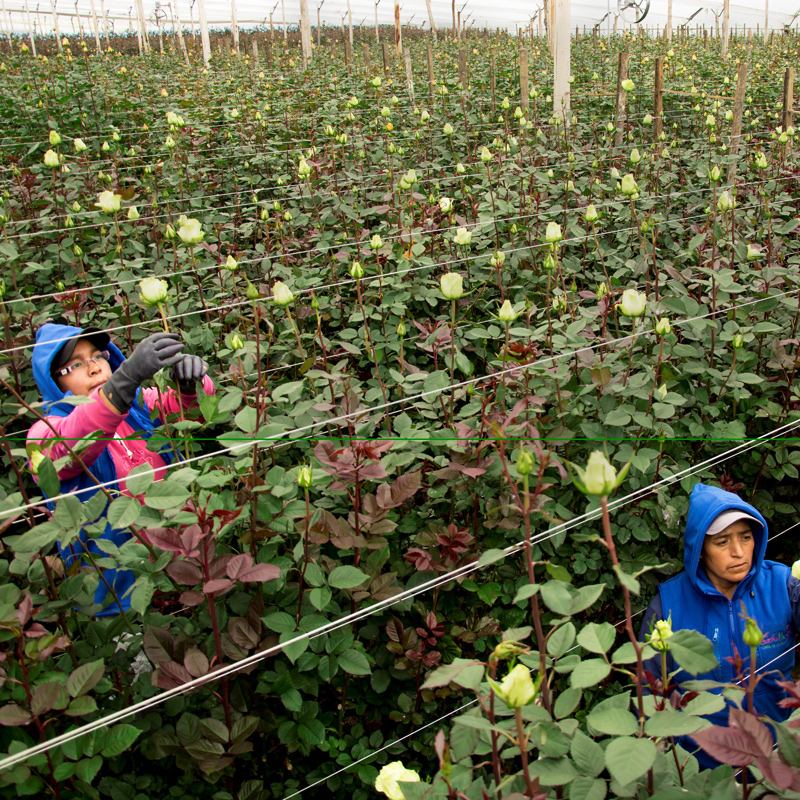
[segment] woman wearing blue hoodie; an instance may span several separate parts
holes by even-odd
[[[684,571],[660,585],[646,611],[639,637],[643,642],[658,620],[671,619],[672,630],[694,629],[712,641],[718,667],[696,677],[681,669],[672,679],[679,689],[684,682],[697,679],[731,683],[738,679],[731,660],[736,650],[744,662],[744,675],[750,672],[750,649],[743,641],[745,626],[743,611],[756,622],[763,633],[763,642],[758,646],[756,668],[761,679],[755,690],[754,704],[757,711],[777,721],[785,720],[792,710],[779,707],[779,701],[787,695],[777,682],[790,680],[795,661],[794,647],[796,634],[800,629],[800,583],[785,565],[764,559],[769,533],[766,521],[754,507],[734,494],[698,483],[691,492],[684,543]],[[702,768],[713,768],[720,763],[701,750],[690,737],[681,737],[677,742],[695,755]],[[728,707],[705,717],[717,725],[727,726]],[[661,678],[660,656],[644,665],[656,677]],[[668,671],[675,670],[675,664],[668,652]]]
[[[106,333],[94,328],[83,329],[67,325],[47,323],[38,330],[33,351],[33,373],[44,400],[46,420],[37,421],[28,432],[28,442],[37,444],[54,461],[70,453],[64,442],[73,444],[97,431],[102,435],[81,453],[81,460],[92,476],[80,464],[70,461],[58,471],[61,493],[77,492],[83,502],[99,490],[95,479],[113,493],[128,494],[123,478],[136,466],[147,465],[154,469],[154,480],[161,480],[172,455],[166,449],[158,452],[148,451],[146,442],[156,428],[168,415],[196,405],[196,382],[202,380],[205,394],[214,394],[214,384],[206,374],[208,366],[200,357],[183,354],[184,345],[174,333],[160,332],[144,339],[127,360]],[[130,607],[130,590],[136,578],[129,570],[105,569],[94,598],[98,616],[115,614]],[[80,558],[85,550],[103,557],[95,541],[82,530],[72,541],[58,543],[60,554],[67,568]],[[140,389],[140,385],[166,366],[172,367],[180,390],[180,399],[173,388],[162,394],[155,388]],[[120,546],[131,538],[130,531],[107,525],[102,538]],[[91,402],[75,405],[63,401],[70,396],[87,396]],[[110,595],[106,583],[112,587],[119,603]],[[159,416],[156,423],[150,416],[155,412]]]

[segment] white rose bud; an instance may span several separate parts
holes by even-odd
[[[621,302],[617,306],[623,315],[634,318],[642,316],[645,312],[646,306],[646,295],[634,289],[627,289],[623,293]]]
[[[203,241],[204,235],[200,221],[196,219],[187,218],[183,217],[182,220],[179,220],[180,224],[178,231],[178,236],[184,244],[191,245],[198,244]]]
[[[518,316],[514,311],[510,301],[506,299],[499,310],[498,317],[500,321],[506,324],[512,323]]]
[[[381,792],[386,795],[389,800],[406,800],[397,782],[420,782],[420,775],[415,771],[406,769],[401,761],[395,761],[384,766],[380,771],[374,785],[377,791]]]
[[[163,304],[167,299],[169,287],[166,281],[156,278],[147,278],[138,283],[140,297],[145,306],[151,307]]]
[[[44,155],[44,162],[45,166],[52,168],[58,168],[60,165],[60,159],[58,153],[51,149],[48,149]]]
[[[531,703],[536,698],[537,688],[532,679],[530,669],[522,664],[517,664],[506,676],[499,685],[489,678],[489,683],[494,691],[503,701],[508,708],[520,708]]]
[[[101,193],[98,198],[98,202],[95,204],[107,213],[114,213],[119,211],[121,206],[122,196],[107,190]]]
[[[440,284],[441,291],[445,298],[451,300],[457,300],[463,296],[463,279],[461,275],[457,273],[447,273],[441,277]]]
[[[562,240],[563,238],[561,227],[558,223],[550,221],[547,225],[545,236],[545,241],[551,244],[555,244]]]
[[[463,227],[459,227],[456,232],[454,238],[455,243],[460,246],[469,246],[471,243],[471,232]]]
[[[281,306],[286,306],[293,302],[294,298],[293,294],[286,284],[280,281],[276,281],[273,286],[273,298],[276,303]]]

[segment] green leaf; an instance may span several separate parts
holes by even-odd
[[[87,694],[99,681],[102,677],[104,672],[104,661],[101,659],[84,664],[75,669],[67,678],[66,687],[71,697],[76,698]]]
[[[153,483],[147,490],[144,497],[144,503],[149,507],[158,510],[166,510],[180,507],[190,498],[190,492],[186,488],[177,483],[167,480],[163,480]]]
[[[291,644],[284,644],[297,636],[294,632],[285,632],[280,634],[279,640],[283,646],[283,652],[292,663],[296,663],[298,658],[308,649],[309,643],[308,638],[301,639]]]
[[[594,711],[587,716],[587,724],[592,728],[602,733],[614,736],[631,736],[640,728],[635,716],[628,709],[611,707]]]
[[[96,755],[89,759],[83,759],[76,764],[75,773],[79,779],[87,783],[91,784],[103,763],[103,759],[101,755]]]
[[[49,456],[45,456],[38,466],[37,473],[37,481],[38,485],[44,494],[49,497],[55,497],[61,493],[60,482],[54,464]]]
[[[582,697],[582,693],[580,689],[568,687],[558,694],[554,705],[554,715],[556,719],[563,719],[570,716],[580,702]]]
[[[606,781],[586,776],[578,776],[569,784],[569,800],[605,800],[607,789]]]
[[[311,603],[317,610],[322,611],[330,604],[332,597],[331,591],[326,587],[319,587],[311,590],[308,595]]]
[[[72,700],[64,713],[69,716],[84,716],[97,710],[97,704],[94,698],[89,696],[82,696]]]
[[[691,734],[709,727],[711,723],[701,717],[689,715],[679,711],[663,710],[655,713],[645,722],[645,732],[648,736],[661,738]]]
[[[257,423],[257,416],[256,409],[250,406],[245,406],[234,416],[234,422],[237,428],[248,434],[255,434]]]
[[[338,656],[338,663],[342,670],[353,675],[369,675],[372,671],[369,661],[363,652],[356,649],[349,649]]]
[[[611,673],[611,665],[602,659],[583,659],[575,668],[572,672],[570,678],[570,685],[574,688],[587,688],[595,685],[605,679]]]
[[[334,568],[328,577],[329,585],[334,588],[346,590],[356,588],[370,579],[366,573],[356,567],[345,565]]]
[[[522,602],[539,593],[542,584],[532,584],[528,583],[519,588],[512,602],[517,603]]]
[[[143,616],[149,608],[156,587],[152,577],[149,575],[140,575],[136,580],[131,595],[131,608]]]
[[[565,616],[570,616],[572,595],[571,596],[569,584],[555,580],[551,580],[541,585],[541,595],[548,608],[555,613]]]
[[[436,688],[446,686],[453,682],[467,689],[478,690],[484,675],[484,665],[478,661],[456,658],[452,663],[435,669],[428,675],[422,688]]]
[[[578,770],[585,775],[596,777],[605,767],[604,750],[588,736],[579,730],[575,730],[571,746],[571,754]]]
[[[126,723],[122,723],[112,727],[107,731],[104,744],[101,751],[103,756],[108,757],[113,757],[120,754],[129,748],[141,733],[141,730],[132,725]]]
[[[602,583],[577,588],[577,594],[572,600],[570,612],[573,616],[594,604],[600,596],[605,588],[606,584]]]
[[[428,375],[423,384],[423,392],[434,392],[450,385],[449,372],[443,370],[438,370]],[[434,400],[438,394],[430,394],[425,399],[429,402]]]
[[[279,611],[269,614],[261,619],[269,629],[280,633],[289,632],[294,632],[296,628],[296,622],[294,617],[286,612]]]
[[[576,634],[576,629],[572,622],[568,622],[554,630],[549,636],[547,642],[547,652],[555,658],[560,657],[571,648],[575,640]]]
[[[67,496],[57,501],[53,516],[54,521],[61,527],[69,530],[81,527],[86,520],[85,512],[85,508],[81,500],[73,496]]]
[[[631,414],[622,409],[614,409],[603,418],[603,423],[608,426],[617,426],[619,427],[627,425],[632,419]]]
[[[724,698],[721,695],[710,692],[701,692],[683,707],[683,713],[694,715],[706,715],[718,712],[724,709],[726,705]]]
[[[718,666],[718,662],[713,652],[713,645],[709,639],[696,631],[688,629],[675,631],[669,639],[670,650],[676,662],[686,671],[696,675],[707,672],[714,669]]]
[[[613,625],[604,621],[603,623],[590,623],[581,630],[577,638],[578,643],[585,649],[591,652],[601,654],[606,653],[613,644],[616,637],[616,631]]]
[[[143,464],[135,467],[125,476],[125,484],[127,489],[134,495],[143,495],[153,483],[155,477],[150,464]]]
[[[618,565],[614,565],[613,569],[622,586],[628,589],[633,594],[638,596],[640,592],[640,586],[639,581],[631,575],[627,573]]]
[[[545,565],[546,570],[551,577],[562,582],[569,583],[571,582],[571,576],[568,570],[563,566],[552,563],[548,561]]]
[[[568,757],[561,758],[539,758],[533,761],[530,765],[530,770],[531,774],[539,777],[540,783],[544,786],[562,786],[568,783],[577,776],[577,772]]]
[[[21,553],[32,553],[42,550],[46,550],[50,548],[60,536],[60,528],[54,523],[49,521],[40,524],[31,529],[19,537],[13,546],[14,552]]]
[[[628,784],[636,780],[646,773],[654,763],[657,751],[655,744],[649,739],[627,737],[612,740],[607,747],[605,755],[607,767],[613,778],[623,785]]]
[[[107,517],[109,522],[113,528],[125,528],[136,523],[142,511],[141,503],[133,497],[121,496],[114,500],[110,505],[107,512]]]

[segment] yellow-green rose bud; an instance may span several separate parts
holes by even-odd
[[[621,86],[626,93],[634,90],[635,86],[634,81],[630,79],[626,79],[621,82]]]
[[[114,213],[119,211],[121,206],[122,196],[107,190],[101,193],[98,198],[97,206],[107,213]]]
[[[352,278],[357,279],[363,278],[364,274],[364,269],[359,261],[353,261],[350,267],[349,273]]]
[[[449,122],[444,124],[443,130],[443,134],[447,136],[450,136],[454,134],[454,128]]]
[[[638,186],[632,174],[628,173],[621,179],[620,189],[622,193],[628,196],[638,195]]]
[[[671,624],[671,614],[669,620],[660,620],[656,621],[652,632],[648,634],[647,639],[649,644],[656,650],[660,652],[667,652],[670,648],[667,639],[673,635]]]
[[[184,217],[182,222],[178,230],[178,236],[184,244],[191,245],[198,244],[203,241],[205,235],[202,229],[200,221],[196,219]]]
[[[561,241],[563,238],[561,227],[557,222],[548,222],[545,235],[545,241],[551,244],[555,244]]]
[[[586,222],[594,222],[598,219],[599,215],[593,203],[586,207],[585,216]]]
[[[533,702],[537,693],[537,688],[532,679],[530,669],[522,664],[517,664],[499,684],[489,678],[489,683],[494,691],[503,701],[508,708],[521,708]]]
[[[310,488],[313,483],[312,467],[305,465],[298,466],[297,477],[297,483],[302,488]]]
[[[140,215],[136,207],[137,206],[131,206],[127,213],[127,219],[130,221],[135,221],[139,219]]]
[[[656,322],[655,327],[655,331],[657,335],[662,336],[666,336],[671,332],[672,328],[670,321],[667,317],[662,317]]]
[[[139,283],[139,293],[143,303],[149,307],[157,306],[164,303],[167,299],[169,287],[166,281],[156,278],[146,278]]]
[[[58,153],[51,149],[48,149],[44,155],[44,162],[45,166],[52,168],[58,168],[60,165],[60,159]]]
[[[294,301],[294,296],[293,294],[286,284],[281,281],[276,281],[273,286],[273,299],[275,303],[281,306],[286,306]]]
[[[380,771],[374,785],[377,791],[382,792],[390,800],[405,800],[405,797],[397,782],[420,782],[420,776],[416,771],[406,769],[404,765],[399,761],[395,761],[384,766]]]
[[[743,635],[743,639],[746,645],[750,647],[758,647],[762,642],[764,637],[755,620],[751,618],[747,617],[745,621],[745,630]]]
[[[460,246],[469,246],[471,243],[471,232],[463,227],[459,227],[456,232],[454,238],[455,243]]]
[[[520,449],[516,463],[516,468],[518,473],[523,476],[531,473],[534,466],[534,460],[531,452],[523,446]]]
[[[645,312],[646,306],[646,295],[634,289],[627,289],[623,293],[621,302],[617,306],[623,315],[634,318],[642,316]]]
[[[230,344],[231,350],[236,351],[244,349],[244,341],[241,335],[237,333],[235,333],[230,336]]]
[[[578,487],[584,494],[601,497],[607,496],[617,488],[618,482],[617,472],[602,452],[595,450],[590,456],[584,471],[578,468]]]
[[[737,333],[733,337],[731,341],[731,345],[732,349],[737,350],[743,348],[744,340],[742,334]]]

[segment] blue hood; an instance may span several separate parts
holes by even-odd
[[[728,510],[740,510],[752,516],[759,521],[760,527],[753,524],[753,532],[755,541],[753,566],[741,585],[749,585],[761,570],[764,560],[768,536],[768,529],[766,521],[756,509],[733,493],[700,483],[695,485],[691,493],[684,542],[684,563],[687,574],[693,586],[703,593],[716,591],[700,566],[700,557],[706,532],[714,519],[721,513]]]
[[[38,329],[32,359],[34,378],[46,404],[45,413],[49,415],[64,416],[68,415],[74,407],[70,404],[60,403],[64,398],[73,396],[71,392],[62,392],[51,375],[51,366],[57,354],[67,340],[79,338],[84,335],[84,329],[64,324],[46,323]],[[125,361],[125,357],[115,345],[109,342],[107,348],[110,354],[109,364],[113,373]]]

